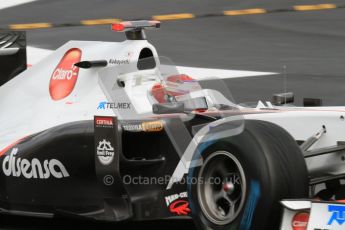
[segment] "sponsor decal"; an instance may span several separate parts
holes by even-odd
[[[130,63],[130,59],[110,59],[108,63],[110,64],[117,65],[121,65],[128,64]]]
[[[309,219],[309,213],[305,212],[299,212],[293,217],[292,222],[292,229],[295,230],[306,230],[307,228],[308,223]]]
[[[18,148],[13,148],[10,155],[6,156],[3,162],[2,168],[5,175],[8,176],[19,177],[23,177],[29,179],[33,179],[31,178],[38,179],[36,178],[43,179],[47,179],[53,177],[60,179],[65,177],[69,177],[69,174],[63,164],[59,160],[53,159],[49,160],[45,160],[42,162],[36,158],[34,158],[30,161],[27,159],[21,158],[17,158],[16,155],[18,152]]]
[[[163,130],[164,126],[162,121],[149,121],[151,122],[134,123],[126,124],[122,124],[123,129],[127,131],[134,132],[158,132]]]
[[[179,194],[175,194],[168,196],[166,196],[165,199],[166,204],[169,209],[170,212],[177,215],[187,215],[189,214],[191,210],[189,208],[189,202],[184,199],[186,199],[188,198],[188,194],[187,192],[183,192]]]
[[[98,110],[113,109],[131,109],[131,103],[122,102],[114,103],[104,102],[100,102],[97,108]]]
[[[165,197],[166,205],[168,206],[173,202],[178,199],[184,198],[188,198],[188,194],[187,192],[183,192],[179,194],[175,194]]]
[[[335,223],[339,225],[343,225],[345,222],[345,206],[333,205],[328,205],[328,210],[331,214],[332,213],[331,217],[328,222],[327,225],[331,225]]]
[[[112,186],[116,181],[120,181],[119,174],[119,165],[117,164],[120,156],[116,154],[118,139],[118,122],[116,117],[104,116],[94,116],[94,139],[95,153],[94,151],[95,159],[95,169],[96,175],[99,181],[105,186],[108,193],[114,193],[114,187]]]
[[[175,214],[178,215],[187,215],[192,211],[189,208],[189,202],[185,200],[177,200],[171,204],[169,208],[170,212]]]
[[[95,117],[95,122],[97,126],[111,126],[113,125],[113,121],[112,117]]]
[[[128,51],[130,52],[127,52],[123,59],[113,58],[109,59],[108,64],[117,65],[121,65],[130,64],[131,58],[132,58],[134,54],[132,51]]]
[[[100,141],[97,148],[97,155],[100,162],[101,163],[104,165],[108,165],[113,161],[114,155],[114,149],[111,145],[110,141],[103,139],[103,141]]]
[[[134,132],[139,132],[143,131],[142,125],[140,124],[125,124],[122,126],[124,130]]]
[[[81,49],[73,48],[68,50],[63,57],[53,72],[51,78],[49,88],[50,95],[53,100],[60,100],[65,98],[70,95],[74,88],[78,78],[79,68],[73,65],[78,62],[80,62],[82,53]]]
[[[310,213],[309,222],[308,220],[307,230],[331,230],[329,229],[336,230],[344,230],[345,228],[345,206],[344,204],[336,203],[328,203],[316,201],[314,201],[311,206]]]
[[[143,131],[148,132],[158,132],[163,130],[164,126],[162,121],[153,121],[151,122],[143,122],[142,125]]]

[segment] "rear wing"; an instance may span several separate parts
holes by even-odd
[[[27,68],[26,51],[26,33],[23,31],[0,31],[0,86],[4,84],[16,76]]]

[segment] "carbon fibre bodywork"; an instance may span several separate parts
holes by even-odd
[[[118,133],[115,148],[115,156],[110,173],[103,175],[102,171],[105,166],[100,163],[97,157],[95,139],[104,132],[102,129],[95,131],[94,124],[92,120],[64,124],[24,138],[20,140],[5,151],[0,159],[0,164],[5,174],[0,176],[0,188],[1,210],[6,213],[47,217],[58,215],[63,215],[109,221],[118,221],[126,219],[157,219],[178,216],[170,211],[165,201],[165,197],[174,194],[179,194],[186,191],[186,184],[177,184],[170,190],[166,191],[166,186],[180,159],[164,127],[169,126],[176,128],[176,123],[180,123],[187,128],[196,123],[202,124],[210,122],[208,120],[198,116],[191,116],[194,118],[183,122],[179,119],[169,118],[150,121],[154,122],[160,122],[165,125],[159,130],[135,130],[129,127],[141,125],[144,121],[122,121],[114,127],[113,131]],[[104,178],[108,175],[112,175],[112,182],[108,183]],[[156,181],[157,183],[145,183],[144,178]],[[162,182],[158,183],[157,178],[165,178]]]

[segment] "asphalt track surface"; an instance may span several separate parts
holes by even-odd
[[[230,79],[226,82],[237,102],[251,102],[259,99],[270,100],[271,94],[284,91],[286,78],[286,90],[295,92],[297,102],[300,103],[303,97],[323,98],[325,105],[345,105],[345,8],[339,9],[301,12],[287,12],[257,15],[247,15],[232,17],[210,17],[163,22],[161,30],[148,32],[149,39],[157,48],[160,55],[170,57],[177,65],[201,67],[286,73],[270,76]],[[181,13],[206,14],[228,10],[250,8],[261,8],[269,9],[290,7],[295,5],[331,3],[345,3],[339,0],[216,0],[209,1],[201,0],[174,0],[170,1],[154,0],[119,0],[115,1],[105,0],[41,0],[0,11],[0,24],[49,22],[56,23],[69,23],[87,19],[108,18],[146,19],[154,15]],[[110,31],[108,26],[90,26],[86,27],[67,27],[32,30],[28,31],[28,44],[42,48],[55,49],[69,40],[87,40],[120,41],[124,39],[123,35]],[[7,229],[60,229],[72,226],[69,220],[42,220],[30,218],[6,217],[1,219],[0,227]],[[162,225],[166,229],[186,228],[193,229],[190,221],[172,222],[162,221],[151,226],[152,223],[142,223],[147,228],[160,229]],[[108,228],[143,228],[142,224],[123,224],[114,226],[107,224],[86,224],[82,222],[71,222],[81,227]]]
[[[283,78],[287,79],[286,87],[288,91],[294,91],[296,95],[296,100],[300,103],[303,97],[314,97],[323,98],[325,105],[343,105],[345,101],[345,31],[345,8],[328,10],[300,12],[289,12],[255,15],[247,15],[232,17],[210,17],[164,22],[160,30],[148,32],[149,40],[156,45],[159,55],[169,57],[178,65],[198,67],[204,67],[286,73],[281,75],[243,79],[232,79],[226,81],[237,102],[250,102],[258,99],[269,100],[273,93],[284,91],[285,86]],[[0,24],[47,22],[58,23],[69,23],[87,19],[108,18],[147,19],[154,15],[177,13],[209,14],[226,10],[261,7],[266,9],[285,8],[297,5],[331,3],[339,4],[345,2],[338,0],[231,0],[216,0],[212,1],[198,0],[175,0],[171,1],[151,0],[114,1],[98,0],[93,1],[77,0],[41,0],[0,11]],[[109,26],[91,26],[86,27],[68,27],[33,30],[28,31],[28,44],[39,47],[53,49],[63,44],[68,40],[89,40],[120,41],[124,39],[123,34],[115,33],[109,30]]]

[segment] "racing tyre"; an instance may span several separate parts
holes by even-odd
[[[193,178],[199,178],[198,183],[192,183],[188,184],[189,201],[195,223],[199,229],[226,230],[263,230],[278,229],[281,218],[282,208],[279,201],[285,199],[304,198],[308,197],[308,174],[303,154],[294,139],[282,128],[269,122],[253,120],[246,120],[243,132],[237,135],[218,140],[203,149],[199,145],[199,154],[195,154],[194,160],[203,159],[203,165],[189,168],[188,181],[193,181]]]

